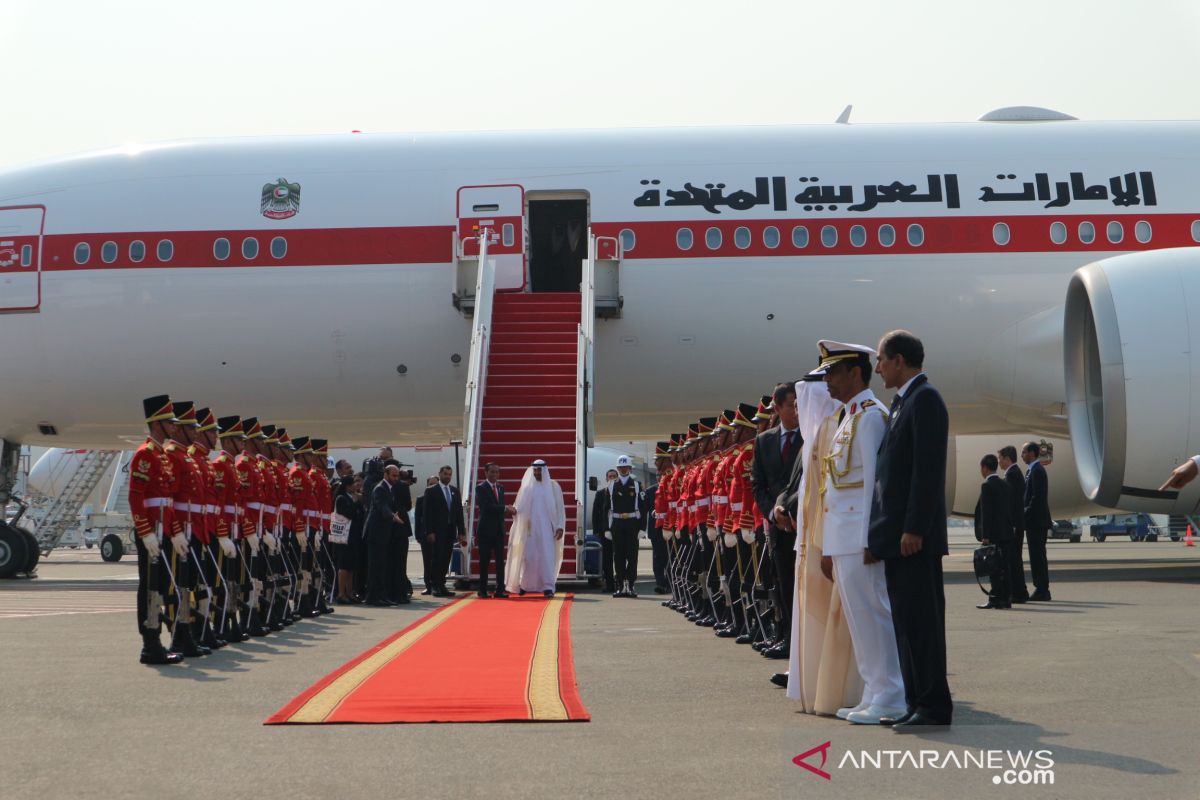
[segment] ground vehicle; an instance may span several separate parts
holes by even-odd
[[[1083,533],[1070,520],[1064,519],[1054,520],[1054,523],[1048,533],[1048,539],[1067,539],[1071,542],[1080,542]]]
[[[1102,542],[1110,535],[1128,535],[1131,541],[1157,541],[1157,532],[1152,529],[1152,518],[1147,514],[1140,513],[1136,514],[1120,514],[1092,516],[1091,535],[1093,540]]]

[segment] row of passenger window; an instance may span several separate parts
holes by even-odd
[[[878,245],[892,248],[898,237],[895,229],[890,223],[879,226],[876,232]],[[839,229],[832,225],[825,225],[818,231],[822,247],[831,248],[838,246]],[[708,250],[719,250],[724,243],[724,234],[720,228],[710,227],[704,233],[704,243]],[[1125,236],[1124,223],[1113,220],[1104,227],[1107,242],[1115,244],[1122,242]],[[772,250],[780,246],[781,239],[780,230],[774,226],[767,226],[761,231],[762,245]],[[733,233],[733,245],[739,249],[747,249],[753,244],[753,235],[748,227],[737,227]],[[1086,221],[1078,223],[1077,232],[1079,242],[1092,245],[1096,240],[1096,226],[1091,222]],[[791,244],[798,249],[806,248],[811,243],[807,226],[794,226],[791,232]],[[1134,236],[1137,242],[1144,244],[1151,242],[1153,233],[1151,223],[1141,219],[1134,224]],[[909,224],[905,232],[907,243],[914,248],[924,245],[924,232],[921,224]],[[864,225],[852,225],[849,230],[848,240],[853,247],[862,247],[867,244],[868,234]],[[689,251],[694,245],[694,235],[691,228],[681,227],[676,232],[676,245],[680,250]],[[1006,246],[1011,242],[1011,231],[1006,223],[998,222],[993,225],[993,240],[997,245]],[[1066,244],[1068,237],[1068,228],[1064,222],[1053,222],[1049,230],[1050,240],[1055,244]],[[622,252],[631,252],[636,245],[636,235],[632,229],[623,229],[620,234]],[[1200,219],[1192,223],[1191,234],[1194,241],[1200,243]]]
[[[247,260],[258,258],[260,245],[257,237],[245,237],[241,242],[240,248],[242,257]],[[147,253],[146,243],[140,240],[134,240],[128,244],[128,259],[135,264],[145,260]],[[113,240],[102,243],[99,252],[100,260],[106,264],[114,263],[119,255],[119,246]],[[166,263],[172,260],[174,252],[173,242],[169,239],[162,239],[157,243],[155,254],[158,262]],[[230,240],[222,237],[215,240],[213,244],[213,256],[220,261],[225,261],[230,257],[232,250]],[[272,239],[269,246],[270,255],[276,259],[283,259],[287,252],[287,241],[283,236],[277,236]],[[91,257],[91,245],[86,242],[80,242],[75,246],[74,256],[75,264],[86,265]]]

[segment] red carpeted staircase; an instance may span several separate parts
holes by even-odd
[[[524,473],[534,459],[544,459],[552,477],[562,488],[566,513],[566,532],[561,576],[576,576],[574,533],[576,529],[576,401],[578,328],[581,312],[580,293],[496,293],[494,302],[492,329],[480,439],[480,475],[474,476],[473,485],[482,480],[483,465],[492,461],[499,463],[507,503],[513,504]],[[477,550],[472,553],[473,573],[477,573]]]

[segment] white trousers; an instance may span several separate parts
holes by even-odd
[[[838,589],[852,641],[857,668],[864,682],[863,703],[894,708],[906,708],[905,695],[884,571],[883,561],[864,565],[862,553],[849,555],[833,556],[835,583]]]

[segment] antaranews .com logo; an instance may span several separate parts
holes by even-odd
[[[890,770],[968,770],[972,769],[990,772],[992,784],[1022,786],[1053,785],[1055,781],[1054,763],[1052,751],[1046,749],[1032,750],[973,750],[964,748],[941,751],[930,749],[913,750],[891,749],[845,751],[830,769],[843,770],[885,769]],[[792,758],[794,764],[827,781],[832,780],[832,774],[825,769],[830,759],[831,741],[828,741]]]

